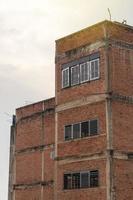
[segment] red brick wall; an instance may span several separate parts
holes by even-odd
[[[65,62],[64,60],[59,63],[56,64],[56,101],[57,105],[59,104],[66,103],[66,102],[82,98],[84,95],[84,97],[89,95],[94,94],[104,93],[105,91],[105,55],[105,51],[103,48],[99,48],[94,51],[87,50],[89,51],[83,55],[74,55],[71,59],[66,57]],[[67,88],[62,89],[62,65],[64,62],[67,63],[73,60],[76,60],[82,56],[89,55],[95,52],[99,52],[100,54],[100,79],[80,84]]]
[[[115,186],[114,184],[115,192],[115,199],[120,200],[132,200],[133,198],[133,162],[128,160],[115,160],[114,165],[114,176]]]
[[[23,190],[16,190],[15,193],[15,199],[18,200],[40,200],[41,196],[41,188],[39,187],[37,188],[35,188]]]
[[[44,118],[44,141],[43,141],[45,145],[52,144],[54,144],[55,140],[55,114],[52,110],[50,113],[46,113],[45,117]]]
[[[51,158],[51,154],[54,150],[54,139],[55,131],[54,129],[55,125],[54,123],[55,119],[55,115],[54,110],[55,104],[54,99],[50,99],[43,102],[38,103],[17,109],[16,141],[16,153],[17,151],[16,158],[16,175],[15,185],[23,184],[23,188],[28,184],[30,184],[31,190],[28,186],[24,191],[24,188],[18,189],[16,187],[15,199],[20,200],[37,200],[44,199],[51,200],[53,197],[53,189],[54,171],[53,167],[55,162]],[[33,182],[34,183],[40,182],[43,181],[47,184],[43,186],[36,185],[32,186]],[[45,146],[39,150],[41,145]],[[18,152],[19,149],[19,154]]]
[[[16,108],[16,113],[17,121],[22,118],[25,117],[30,116],[38,112],[42,112],[42,111],[55,106],[55,98],[50,98],[52,99],[49,99],[39,102],[25,106],[21,107],[17,109]]]
[[[87,44],[91,44],[99,40],[105,39],[104,38],[106,33],[105,32],[105,28],[107,31],[107,35],[109,38],[113,38],[117,40],[122,41],[122,40],[127,42],[132,43],[133,39],[133,33],[132,29],[127,26],[123,25],[120,23],[113,23],[110,21],[103,21],[103,22],[96,24],[90,27],[84,29],[75,33],[69,35],[56,41],[56,52],[58,53],[62,53],[72,49],[74,49],[80,46],[83,46]]]
[[[33,183],[34,182],[41,181],[41,172],[42,166],[41,161],[42,157],[41,156],[41,152],[37,151],[39,152],[29,153],[25,154],[16,156],[16,183],[19,184],[23,183],[27,184],[25,183],[31,183],[29,182]]]
[[[112,48],[111,57],[111,71],[110,75],[111,77],[112,91],[116,93],[118,93],[122,95],[128,96],[132,96],[133,94],[133,51],[131,50],[125,49],[121,47],[114,47]]]
[[[42,116],[40,115],[38,116],[33,116],[29,118],[22,120],[17,123],[17,125],[16,132],[17,130],[16,137],[16,150],[24,149],[24,148],[36,146],[40,145],[41,143],[42,128]]]
[[[105,107],[105,103],[103,102],[99,103],[84,106],[77,108],[67,110],[59,113],[58,116],[58,156],[75,155],[82,154],[86,154],[90,153],[99,152],[105,150],[106,146],[106,124]],[[95,118],[99,119],[99,135],[86,138],[78,139],[71,141],[64,141],[64,126],[66,125],[73,124],[79,122],[90,120],[93,119],[97,119]]]
[[[90,199],[97,200],[106,199],[106,161],[104,160],[91,160],[89,161],[85,161],[72,163],[66,164],[58,165],[58,175],[57,188],[57,192],[58,200],[69,200],[67,199],[73,200]],[[95,188],[78,189],[64,190],[63,189],[63,177],[64,173],[84,171],[85,171],[89,170],[99,170],[99,187]]]
[[[49,148],[45,150],[44,153],[44,180],[47,181],[53,181],[54,179],[54,161],[51,157],[51,152],[55,149],[51,148]]]
[[[113,102],[112,105],[112,109],[113,109],[112,113],[113,123],[113,141],[114,149],[124,151],[133,151],[133,116],[133,108],[132,104],[126,104],[119,102]]]
[[[105,39],[105,35],[112,39],[132,43],[133,39],[132,30],[124,25],[117,25],[111,22],[106,21],[80,31],[76,33],[56,41],[56,105],[59,105],[91,95],[105,93],[106,91],[106,83],[105,81],[107,77],[106,60],[106,55],[105,46],[101,47],[97,46]],[[22,152],[16,155],[16,180],[15,184],[22,184],[31,183],[39,181],[46,181],[46,182],[54,180],[54,162],[51,158],[51,153],[54,149],[54,147],[49,145],[55,143],[55,116],[54,111],[50,110],[44,113],[41,113],[45,110],[51,108],[55,108],[55,99],[54,98],[36,103],[17,109],[16,114],[17,118],[16,135],[16,151],[31,147],[33,151]],[[106,150],[106,117],[105,102],[101,102],[67,110],[58,113],[58,142],[58,157],[96,153]],[[75,162],[69,163],[65,163],[65,160],[59,161],[57,169],[57,200],[79,200],[83,199],[102,200],[107,199],[106,195],[107,191],[106,180],[106,160],[104,159],[92,157],[96,159],[85,161]],[[130,50],[124,49],[124,46],[119,47],[114,43],[113,47],[111,46],[109,51],[110,65],[109,77],[111,78],[111,90],[122,95],[133,95],[133,71],[132,67],[133,63],[133,54]],[[89,55],[96,52],[100,52],[100,79],[71,87],[71,88],[62,89],[61,84],[61,65],[78,59],[81,57]],[[132,122],[133,114],[131,105],[113,101],[112,106],[113,147],[117,150],[128,151],[133,151],[132,142],[133,139],[132,134]],[[122,160],[115,160],[113,163],[114,177],[114,187],[116,198],[118,200],[132,199],[132,171],[133,167],[131,162]],[[63,174],[67,172],[97,170],[98,168],[100,175],[100,186],[96,188],[91,188],[75,190],[63,190]],[[94,119],[99,118],[99,135],[86,138],[78,139],[71,141],[64,141],[64,126],[70,124],[76,123],[88,120]],[[33,188],[16,190],[15,195],[15,200],[38,200],[42,199],[50,200],[54,199],[54,185],[45,185],[44,187],[38,186],[34,186]],[[42,151],[33,148],[39,145],[45,145],[45,147]],[[69,56],[65,53],[75,49],[79,48]],[[86,45],[90,45],[92,47],[86,48]],[[106,33],[105,28],[107,28],[107,36]],[[95,43],[95,47],[94,49],[93,43]],[[83,51],[77,51],[83,49]]]

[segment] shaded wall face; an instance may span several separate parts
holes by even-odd
[[[130,50],[130,45],[127,45],[127,47],[122,47],[123,43],[121,43],[121,46],[113,46],[110,51],[110,70],[111,85],[111,89],[114,93],[118,93],[122,95],[128,96],[132,96],[133,94],[133,51],[131,48]]]
[[[114,184],[115,192],[114,194],[116,199],[121,200],[126,200],[124,199],[132,200],[133,196],[133,190],[132,185],[133,187],[133,164],[132,160],[115,160],[114,163]]]
[[[112,109],[113,131],[113,145],[115,150],[117,150],[125,152],[132,152],[133,150],[133,124],[133,108],[132,104],[123,103],[119,102],[114,102],[113,101],[112,106],[113,111]]]
[[[15,199],[25,200],[26,199],[33,200],[37,200],[44,199],[51,200],[53,197],[53,192],[54,170],[54,161],[51,155],[54,150],[54,144],[55,126],[54,121],[55,123],[55,116],[53,102],[51,103],[45,103],[41,105],[35,106],[31,105],[27,108],[21,108],[17,111],[18,117],[17,115],[16,134],[16,148],[15,171],[15,180],[14,191]]]

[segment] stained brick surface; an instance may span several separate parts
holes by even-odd
[[[133,152],[133,106],[125,103],[125,104],[118,102],[113,102],[113,135],[113,139],[114,149],[120,150],[122,151]]]
[[[109,21],[105,21],[60,39],[56,41],[55,75],[56,77],[55,98],[53,98],[39,102],[16,109],[15,140],[15,154],[13,158],[14,186],[13,194],[15,200],[95,200],[133,200],[133,167],[132,160],[128,158],[127,153],[133,152],[133,130],[132,126],[133,120],[133,106],[127,99],[133,95],[133,53],[132,49],[133,35],[133,31],[132,27],[118,23],[114,23]],[[100,71],[100,79],[77,85],[69,88],[62,89],[61,82],[62,65],[78,59],[82,57],[90,55],[99,51]],[[63,190],[63,177],[64,173],[71,172],[89,171],[90,170],[99,170],[99,187],[94,188]],[[64,140],[64,126],[93,119],[99,119],[98,135],[67,141]],[[76,100],[82,100],[85,104],[87,95],[93,99],[94,95],[102,95],[108,96],[104,100],[97,102],[93,102],[76,107],[68,107]],[[116,93],[120,95],[126,96],[126,100],[113,98]],[[65,104],[65,110],[57,112]],[[110,198],[113,192],[113,199]],[[55,149],[57,154],[54,154]],[[108,145],[112,143],[111,147]]]
[[[64,199],[66,200],[67,198],[71,200],[74,199],[78,199],[76,200],[91,198],[94,200],[100,199],[101,200],[105,198],[106,194],[106,161],[104,160],[90,160],[92,161],[87,161],[72,163],[59,165],[58,168],[58,188],[57,186],[58,198],[59,200]],[[99,187],[97,188],[75,189],[69,190],[63,190],[63,178],[62,178],[64,173],[85,171],[94,170],[94,169],[98,169],[100,171],[99,178]]]
[[[114,182],[115,194],[114,194],[116,199],[125,200],[125,199],[132,200],[133,198],[133,163],[130,159],[130,161],[122,160],[116,160],[114,163]]]
[[[41,153],[39,152],[34,152],[36,153],[32,153],[20,155],[19,154],[16,158],[16,183],[19,184],[24,183],[24,184],[32,182],[33,183],[41,180]]]

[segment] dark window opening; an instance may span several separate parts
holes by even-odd
[[[98,180],[99,176],[98,178],[98,170],[94,170],[96,171],[90,171],[90,187],[97,187],[99,185]]]
[[[73,189],[82,188],[97,187],[99,186],[99,179],[98,170],[94,170],[94,171],[81,172],[77,173],[72,173],[64,174],[64,189]]]
[[[81,137],[85,137],[89,136],[89,121],[85,121],[87,122],[82,122],[81,125]]]
[[[85,188],[89,187],[89,173],[87,172],[82,172],[81,175],[81,188]]]
[[[98,133],[98,120],[91,120],[90,123],[90,135],[92,136],[93,135],[97,135]]]
[[[70,140],[72,137],[72,125],[67,125],[69,126],[65,126],[65,140]]]
[[[80,188],[80,173],[73,173],[72,176],[72,189]]]
[[[70,174],[64,174],[64,189],[71,189],[72,187],[72,175]]]
[[[98,133],[98,121],[96,118],[95,120],[91,120],[83,122],[82,122],[75,124],[65,126],[65,140],[69,140],[73,139],[82,138],[90,136],[97,135]]]
[[[80,138],[80,124],[78,123],[79,124],[74,124],[73,127],[73,139]]]

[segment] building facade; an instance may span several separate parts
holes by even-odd
[[[133,27],[116,22],[104,21],[60,39],[56,41],[55,70],[55,98],[42,101],[34,104],[16,109],[16,118],[11,130],[13,139],[11,139],[9,189],[9,200],[75,200],[88,200],[132,200],[133,198],[133,94]]]

